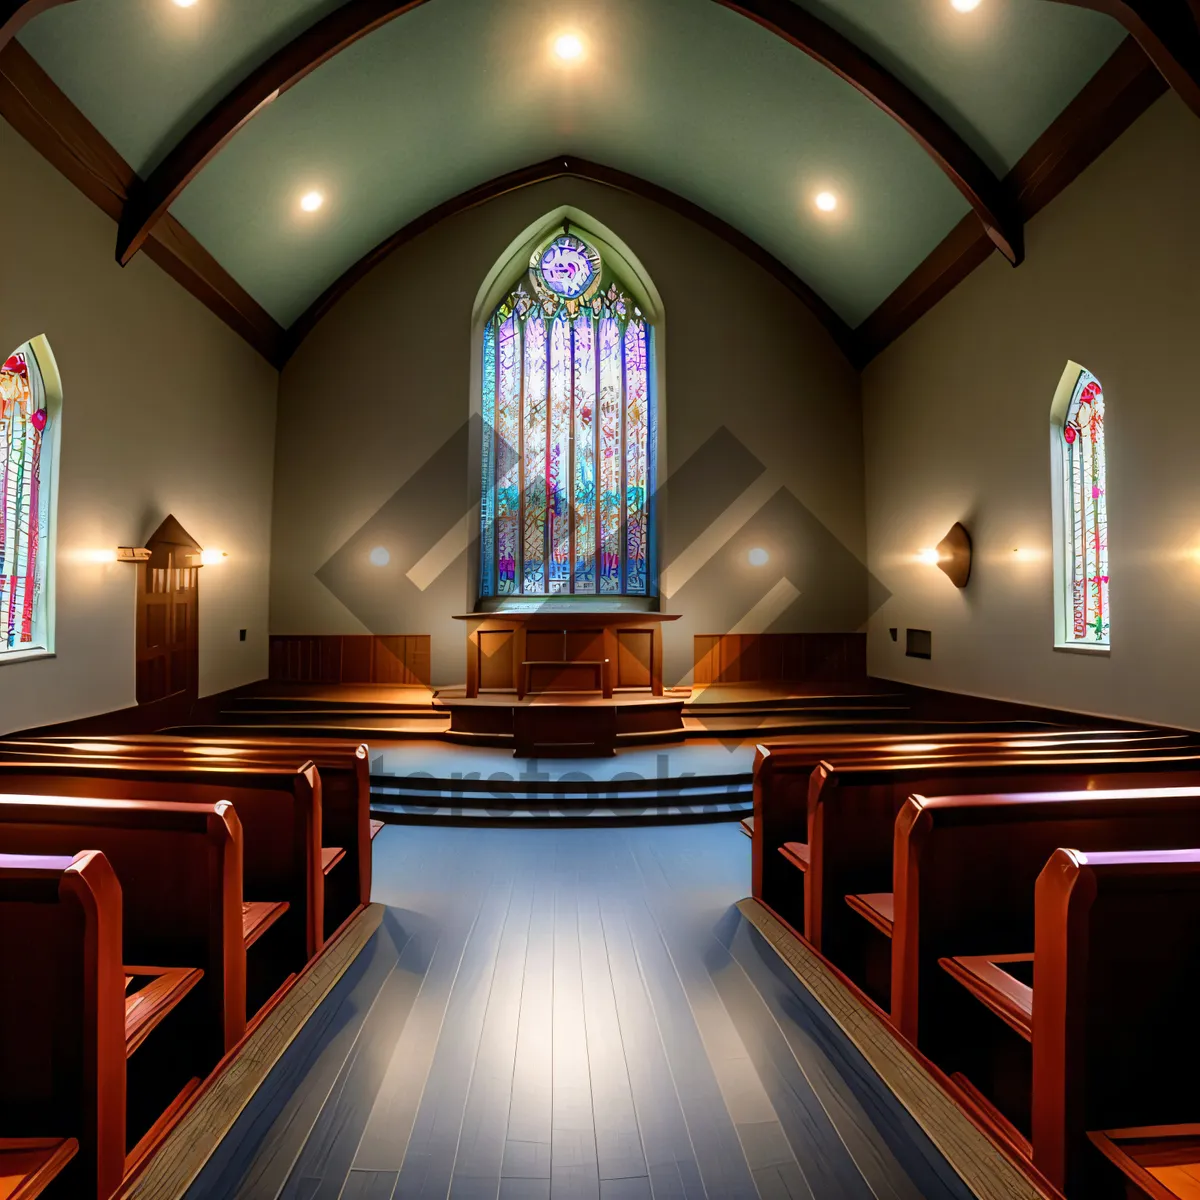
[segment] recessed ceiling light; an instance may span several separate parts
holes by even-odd
[[[979,7],[981,0],[951,0],[952,7],[960,12],[969,12]]]
[[[324,201],[323,195],[318,191],[310,191],[303,196],[300,201],[300,207],[307,212],[315,212],[321,207]]]
[[[768,552],[762,548],[757,547],[750,550],[748,556],[748,560],[751,565],[758,566],[765,565],[769,558]]]
[[[179,7],[184,8],[193,6],[196,2],[196,0],[174,0],[174,3]]]
[[[815,196],[814,201],[817,208],[823,212],[832,212],[837,208],[838,202],[836,195],[828,191],[822,191]]]
[[[387,566],[390,561],[390,553],[384,546],[376,546],[369,552],[369,561],[374,565],[378,567]]]
[[[582,40],[574,34],[562,34],[554,42],[554,54],[563,61],[575,61],[583,57],[584,49]]]

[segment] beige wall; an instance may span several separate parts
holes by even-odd
[[[0,154],[7,166],[8,184],[0,193],[0,224],[4,229],[4,283],[0,290],[0,344],[5,354],[38,333],[47,336],[58,364],[64,390],[58,510],[56,658],[0,664],[0,730],[6,731],[113,710],[134,704],[134,568],[88,561],[89,552],[140,543],[170,511],[202,545],[228,550],[229,560],[200,574],[200,692],[205,695],[265,676],[266,667],[267,591],[276,371],[143,255],[122,271],[114,262],[115,226],[6,125],[0,121]],[[249,630],[246,644],[237,640],[240,627]]]
[[[1200,432],[1200,123],[1172,93],[1161,100],[1028,227],[1028,260],[1015,271],[995,256],[865,370],[863,386],[870,566],[894,596],[872,618],[869,631],[870,668],[879,676],[964,692],[1200,728],[1200,622],[1200,484],[1195,451]],[[1054,650],[1048,421],[1051,401],[1068,358],[1096,372],[1105,388],[1108,446],[1112,651],[1106,658]],[[933,544],[960,518],[975,539],[975,569],[967,590],[958,593],[937,570],[913,562],[914,551]],[[906,626],[932,629],[934,657],[928,662],[903,657]],[[887,636],[890,625],[901,630],[896,645]]]
[[[697,489],[696,472],[670,498],[660,539],[661,562],[671,562],[741,491],[751,463],[762,495],[780,491],[738,530],[715,537],[713,557],[663,607],[686,615],[668,633],[666,674],[677,679],[690,670],[693,633],[727,632],[786,573],[801,596],[769,627],[777,629],[853,629],[863,624],[866,602],[861,431],[857,377],[806,308],[743,255],[664,207],[596,185],[564,179],[514,193],[443,223],[388,258],[334,307],[285,368],[280,389],[270,625],[273,633],[431,633],[434,682],[462,681],[464,632],[449,616],[472,607],[467,551],[451,554],[449,565],[422,591],[405,576],[469,512],[474,468],[465,438],[433,457],[462,430],[471,410],[472,305],[489,271],[526,227],[562,205],[574,206],[611,230],[645,267],[665,305],[665,474],[677,472],[706,444],[713,457],[710,486]],[[746,543],[778,546],[771,563],[756,574],[745,560]],[[384,570],[366,563],[373,540],[388,540],[392,561]],[[713,451],[741,443],[735,457]],[[460,549],[471,520],[457,534]]]

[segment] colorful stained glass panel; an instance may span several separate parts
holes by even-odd
[[[497,590],[500,595],[517,593],[517,562],[519,550],[520,472],[519,448],[521,443],[520,406],[521,371],[519,350],[520,328],[514,313],[506,319],[498,331],[498,374],[496,410],[496,538]]]
[[[574,589],[576,593],[594,593],[596,589],[596,381],[595,324],[589,315],[583,314],[576,318],[573,328],[574,342],[573,450],[574,466],[573,476],[575,544]]]
[[[493,595],[495,588],[494,566],[495,556],[495,406],[496,384],[496,332],[494,322],[490,321],[484,331],[482,384],[481,483],[481,595]]]
[[[1065,510],[1068,525],[1065,561],[1069,610],[1067,623],[1068,639],[1075,643],[1109,645],[1110,630],[1103,389],[1097,379],[1085,370],[1079,377],[1061,433],[1063,440]]]
[[[649,394],[647,329],[643,321],[631,320],[625,328],[625,449],[626,593],[646,594],[649,551],[648,498],[649,472],[649,423],[648,400]]]
[[[549,445],[547,463],[548,535],[550,550],[549,573],[549,589],[550,593],[570,591],[570,568],[571,510],[569,491],[572,375],[571,366],[571,336],[569,323],[565,313],[560,312],[552,325],[550,359],[550,402]]]
[[[599,323],[600,383],[599,412],[599,489],[598,512],[600,549],[599,572],[599,591],[603,594],[616,594],[621,592],[621,522],[622,514],[621,491],[622,458],[621,449],[621,405],[623,345],[619,323],[615,318],[605,317]]]
[[[523,444],[524,465],[523,562],[523,591],[527,594],[545,593],[547,503],[546,480],[548,361],[546,351],[546,323],[536,311],[524,326],[524,358],[525,362]]]

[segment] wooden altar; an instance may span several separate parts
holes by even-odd
[[[548,606],[534,610],[463,614],[454,617],[467,623],[466,699],[478,698],[481,692],[515,692],[518,699],[547,692],[590,693],[610,700],[616,691],[640,691],[662,697],[662,624],[678,619],[678,614],[628,611],[564,611]]]

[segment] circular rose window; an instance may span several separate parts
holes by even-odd
[[[580,238],[566,234],[556,238],[538,254],[536,252],[531,266],[536,283],[546,292],[565,300],[584,299],[599,286],[601,271],[600,253]]]

